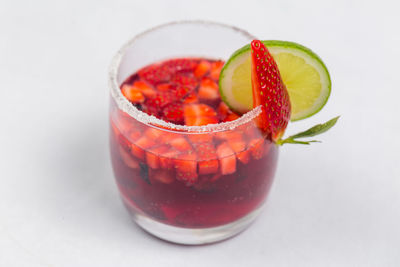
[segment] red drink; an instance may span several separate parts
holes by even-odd
[[[133,214],[140,214],[162,223],[185,228],[209,228],[234,222],[259,208],[267,196],[275,171],[278,151],[275,145],[263,137],[252,119],[231,129],[221,131],[191,132],[181,128],[177,130],[143,123],[118,109],[113,100],[111,106],[111,156],[116,180],[125,204]],[[131,75],[121,86],[122,94],[138,109],[165,121],[178,125],[199,126],[236,120],[239,116],[230,110],[221,100],[218,89],[218,78],[223,62],[203,59],[185,59],[170,60],[148,66]]]

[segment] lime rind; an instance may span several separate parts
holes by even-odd
[[[321,93],[314,103],[311,107],[296,114],[291,117],[291,121],[301,120],[309,117],[319,112],[328,101],[331,91],[331,81],[329,73],[326,66],[319,56],[310,49],[297,43],[285,41],[273,40],[262,41],[268,48],[273,56],[282,53],[289,53],[304,59],[306,63],[314,68],[318,73],[320,78],[320,82],[322,86]],[[235,66],[241,64],[246,58],[250,56],[250,45],[247,45],[234,52],[221,71],[220,82],[220,92],[222,100],[233,110],[236,112],[241,113],[245,112],[252,108],[244,105],[234,99],[233,93],[229,90],[223,90],[223,88],[230,88],[230,83],[231,79],[223,79],[226,77],[232,77],[233,70]]]

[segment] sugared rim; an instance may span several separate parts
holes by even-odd
[[[156,30],[176,24],[190,24],[209,25],[227,28],[237,32],[245,36],[251,40],[256,38],[246,31],[233,26],[220,23],[197,20],[190,21],[179,21],[171,22],[154,27],[139,34],[134,37],[125,44],[120,49],[113,58],[109,70],[109,85],[111,89],[111,95],[115,101],[119,109],[120,109],[135,119],[147,125],[155,127],[167,128],[169,131],[190,132],[199,133],[231,130],[252,120],[258,116],[261,112],[261,106],[255,108],[233,121],[226,122],[215,124],[211,124],[203,126],[186,126],[169,123],[139,110],[123,96],[117,81],[117,75],[121,61],[127,50],[134,42],[143,36]]]

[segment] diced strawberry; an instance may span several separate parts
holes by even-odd
[[[210,124],[214,123],[218,123],[217,115],[213,108],[205,104],[186,104],[184,107],[184,113],[185,125],[192,126],[197,126]]]
[[[151,147],[153,147],[156,143],[152,140],[145,136],[141,136],[134,144],[131,145],[131,153],[138,158],[143,160],[145,156],[145,150]]]
[[[123,162],[124,162],[126,166],[133,169],[137,169],[139,168],[139,164],[125,149],[120,146],[119,147],[119,153]]]
[[[232,121],[238,119],[240,116],[235,113],[229,109],[229,107],[223,102],[221,102],[218,107],[217,112],[219,117],[222,122]]]
[[[217,109],[217,112],[219,117],[221,121],[225,120],[225,119],[231,112],[229,108],[225,103],[221,101]]]
[[[162,119],[167,120],[165,121],[171,122],[177,124],[183,124],[184,120],[183,111],[183,105],[180,103],[173,103],[168,105],[163,109],[162,114]]]
[[[147,138],[155,142],[163,135],[163,131],[162,130],[150,127],[149,127],[145,130],[144,134]]]
[[[159,118],[159,115],[162,109],[162,108],[175,101],[175,97],[169,92],[159,92],[155,97],[149,98],[148,98],[143,106],[143,111],[150,115],[153,115]]]
[[[192,126],[200,126],[205,125],[218,123],[218,119],[217,118],[209,117],[185,117],[185,125]]]
[[[237,153],[241,152],[246,149],[246,144],[243,140],[239,139],[228,139],[227,141],[230,146],[235,153]]]
[[[174,172],[166,170],[161,169],[157,170],[154,170],[150,169],[149,176],[149,177],[152,181],[156,181],[160,182],[164,184],[171,184],[175,179]]]
[[[195,153],[191,152],[192,153],[188,153],[180,155],[179,158],[174,160],[177,175],[177,179],[186,182],[187,185],[190,185],[196,182],[198,177],[197,170],[197,157]]]
[[[144,96],[148,98],[149,97],[154,97],[157,93],[153,88],[152,86],[151,86],[145,82],[140,80],[138,80],[134,82],[133,85],[134,88],[139,90]]]
[[[168,68],[164,67],[163,67],[162,63],[158,63],[160,64],[154,64],[150,66],[144,68],[139,71],[138,73],[141,78],[154,85],[164,82],[168,81],[171,77],[171,74]]]
[[[197,66],[194,72],[194,75],[198,78],[200,78],[206,75],[209,71],[211,67],[211,64],[206,60],[202,60]]]
[[[192,147],[187,140],[183,137],[178,137],[169,141],[168,144],[172,145],[170,146],[172,147],[179,151],[185,152],[186,151],[191,151],[192,149]]]
[[[162,136],[161,136],[159,141],[162,143],[169,144],[170,141],[179,137],[181,137],[181,135],[180,134],[164,131],[166,132],[163,132]]]
[[[120,146],[124,148],[126,151],[130,151],[131,143],[124,135],[120,134],[119,133],[116,137],[118,142]]]
[[[219,168],[219,162],[216,158],[215,160],[209,160],[199,161],[199,174],[201,175],[206,174],[217,173]]]
[[[178,86],[185,87],[190,91],[195,90],[198,85],[198,80],[194,77],[193,76],[188,74],[188,73],[179,72],[175,74],[171,80],[172,83]]]
[[[159,109],[160,109],[171,103],[175,101],[175,96],[168,92],[159,92],[155,97],[151,98],[149,98],[146,102],[146,106],[151,106],[156,107]]]
[[[192,104],[190,105],[185,105],[184,110],[185,116],[190,117],[203,117],[201,116],[208,117],[214,117],[217,115],[214,109],[211,107],[205,104]]]
[[[195,145],[201,143],[208,143],[212,142],[213,138],[213,134],[209,133],[203,134],[199,134],[195,133],[197,134],[188,134],[187,137],[190,141],[191,143]]]
[[[112,116],[112,120],[114,123],[115,128],[122,134],[125,135],[129,134],[129,132],[133,129],[134,123],[132,119],[130,117],[122,116],[118,113],[117,112]]]
[[[174,149],[171,149],[166,152],[160,154],[160,159],[159,157],[160,163],[160,167],[167,170],[174,169],[175,166],[174,161],[174,160],[182,153]]]
[[[222,68],[224,64],[224,62],[219,60],[220,61],[216,61],[211,64],[210,77],[217,81],[218,81],[220,74]]]
[[[236,170],[236,157],[234,152],[226,141],[225,143],[220,144],[217,149],[217,154],[219,158],[220,164],[220,170],[222,175],[233,174]]]
[[[169,83],[163,83],[156,86],[156,88],[160,91],[169,91],[171,89],[172,85],[168,82]]]
[[[243,163],[243,164],[247,164],[248,163],[250,159],[250,155],[251,151],[249,150],[245,150],[236,154],[237,159]]]
[[[198,96],[200,99],[209,100],[214,100],[219,99],[220,95],[219,94],[218,87],[217,83],[212,80],[212,79],[205,77],[204,77],[201,82],[200,85],[198,92]]]
[[[191,92],[193,93],[190,93],[187,95],[186,96],[183,100],[183,103],[188,104],[193,103],[197,103],[198,101],[198,97],[196,93],[195,92]]]
[[[124,86],[123,84],[121,91],[122,93],[130,102],[135,103],[142,103],[145,101],[145,97],[144,96],[139,90],[134,87],[130,85],[125,84]]]
[[[142,107],[142,111],[148,114],[148,115],[152,115],[156,117],[160,117],[159,116],[160,111],[158,107],[153,105],[143,105]]]
[[[127,135],[127,139],[131,142],[133,143],[134,142],[140,138],[142,134],[140,131],[132,131]]]
[[[218,139],[223,140],[238,141],[236,140],[242,141],[243,139],[243,135],[241,131],[221,131],[223,132],[219,132],[215,133],[215,137]]]
[[[167,69],[172,73],[179,71],[193,71],[196,67],[198,63],[198,60],[196,59],[190,59],[184,58],[186,59],[174,59],[166,61],[164,63],[165,68]]]
[[[162,145],[160,146],[146,151],[146,161],[148,166],[153,169],[158,169],[160,166],[160,155],[168,150],[169,150],[168,146]]]
[[[228,139],[227,141],[232,149],[236,154],[237,159],[243,163],[246,164],[249,162],[250,158],[250,151],[248,150],[246,150],[246,145],[245,141],[242,140],[244,139]]]
[[[249,142],[248,146],[254,159],[260,159],[263,157],[264,151],[264,139],[262,138],[256,138],[258,139],[254,139]]]
[[[238,119],[240,116],[234,113],[232,113],[228,115],[223,121],[224,122],[232,121]]]
[[[172,93],[177,99],[178,100],[182,100],[180,99],[184,98],[190,93],[194,90],[187,86],[182,85],[178,85],[173,88]]]
[[[205,174],[218,173],[219,163],[214,145],[211,143],[199,143],[195,145],[195,149],[197,153],[197,157],[199,168],[199,174]]]

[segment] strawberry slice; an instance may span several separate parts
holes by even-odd
[[[205,104],[186,104],[184,107],[184,115],[185,125],[192,126],[198,126],[210,124],[214,123],[218,123],[217,115],[214,109],[209,106]]]
[[[162,119],[167,120],[165,121],[171,122],[177,124],[183,124],[184,120],[183,111],[183,105],[180,103],[172,103],[165,107],[162,112]]]
[[[209,100],[213,101],[214,100],[219,99],[220,97],[218,89],[218,84],[210,78],[204,77],[201,81],[200,86],[198,91],[198,95],[200,99]]]
[[[217,154],[219,158],[220,164],[221,175],[226,175],[234,173],[236,170],[236,157],[234,152],[226,141],[225,143],[220,144],[217,149]]]
[[[133,86],[126,84],[122,86],[121,91],[122,93],[130,102],[135,103],[143,103],[145,100],[145,98],[141,91]]]
[[[211,68],[211,64],[210,62],[206,60],[202,60],[197,66],[195,70],[194,71],[194,75],[198,78],[200,78],[204,76],[208,73]]]
[[[251,77],[253,93],[253,103],[254,107],[262,105],[262,113],[258,119],[258,127],[265,133],[271,136],[272,140],[275,141],[279,139],[283,134],[290,119],[291,111],[291,107],[287,90],[281,78],[279,70],[275,61],[264,44],[258,40],[253,40],[251,43],[251,60],[252,66],[251,73]]]

